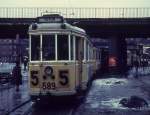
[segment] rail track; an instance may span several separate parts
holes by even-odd
[[[32,105],[28,103],[31,103],[31,100],[30,99],[20,104],[9,111],[5,113],[7,114],[4,115],[16,115],[14,114],[21,115],[28,115],[31,111]],[[30,105],[30,106],[29,107],[29,105]]]

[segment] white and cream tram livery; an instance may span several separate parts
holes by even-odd
[[[90,81],[92,76],[96,70],[98,66],[96,61],[98,50],[93,50],[95,49],[92,45],[87,36],[84,30],[69,24],[64,21],[63,17],[57,14],[52,14],[50,15],[46,15],[37,18],[37,22],[33,24],[29,27],[29,74],[29,89],[32,99],[36,99],[40,97],[51,95],[52,96],[60,96],[75,95],[82,91],[87,89],[88,83]]]

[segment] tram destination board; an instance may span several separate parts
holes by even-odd
[[[38,17],[37,20],[38,23],[63,23],[63,17],[59,15],[53,15],[55,14],[51,15],[45,15],[41,17]]]

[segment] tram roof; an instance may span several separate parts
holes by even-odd
[[[46,31],[54,31],[52,30],[59,31],[64,30],[68,31],[72,31],[86,35],[86,34],[85,30],[82,29],[78,27],[70,25],[71,24],[65,23],[33,23],[35,24],[31,24],[29,28],[29,32],[34,32],[39,31],[37,32],[43,31],[41,32]]]

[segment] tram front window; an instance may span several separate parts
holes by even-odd
[[[58,42],[58,60],[69,60],[69,53],[68,49],[69,51],[68,40],[68,35],[58,35],[58,40],[57,38]]]
[[[42,51],[43,49],[42,54],[43,52],[42,57],[43,61],[54,60],[55,60],[55,35],[43,35],[42,46]]]
[[[31,38],[31,61],[39,61],[40,59],[40,36],[38,35],[32,35]]]

